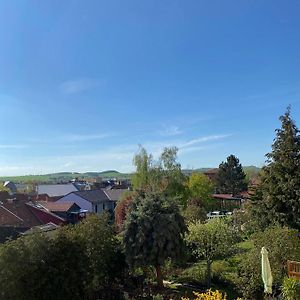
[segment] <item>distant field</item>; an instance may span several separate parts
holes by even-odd
[[[131,178],[132,174],[125,173],[121,173],[115,170],[110,170],[102,172],[88,172],[84,173],[70,172],[63,172],[50,174],[38,175],[11,176],[4,176],[0,177],[0,181],[8,181],[6,180],[12,181],[16,183],[33,183],[31,182],[40,183],[54,183],[71,180],[75,178],[84,179],[94,178],[97,177],[101,177],[106,179],[111,178],[123,179],[127,179]],[[257,175],[261,169],[254,166],[245,166],[244,169],[245,173],[249,176]],[[190,169],[183,170],[184,174],[188,175],[194,172],[198,172],[202,173],[206,171],[211,168],[201,168],[192,170]]]
[[[70,172],[65,172],[49,174],[41,175],[35,175],[13,176],[4,176],[0,177],[0,181],[5,181],[9,180],[18,183],[29,183],[33,182],[42,183],[54,183],[63,181],[67,181],[71,180],[75,178],[84,179],[93,178],[97,177],[108,178],[127,179],[131,177],[131,174],[117,172],[119,171],[110,170],[109,171],[99,172],[76,173]]]

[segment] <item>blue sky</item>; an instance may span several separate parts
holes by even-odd
[[[205,0],[171,1],[118,0],[72,1],[50,0],[4,1],[0,2],[0,175],[37,174],[64,171],[99,171],[109,169],[116,169],[123,172],[133,170],[132,159],[140,143],[157,157],[164,146],[179,146],[179,159],[183,168],[215,167],[231,153],[238,156],[242,164],[262,166],[274,136],[274,130],[280,126],[278,119],[288,104],[292,105],[293,118],[300,127],[300,17],[300,1]]]

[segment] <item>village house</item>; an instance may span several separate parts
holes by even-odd
[[[78,191],[78,188],[72,183],[69,183],[65,184],[45,184],[37,185],[36,190],[36,199],[38,200],[51,201],[55,201],[64,196],[72,192],[74,192]]]
[[[128,190],[126,189],[97,189],[99,190],[78,191],[72,192],[63,197],[59,199],[56,203],[70,202],[70,201],[75,203],[83,209],[84,209],[91,213],[95,213],[100,214],[106,211],[113,213],[117,202],[120,198],[123,192]]]

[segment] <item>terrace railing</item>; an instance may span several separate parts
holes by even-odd
[[[287,262],[288,272],[288,276],[291,277],[295,278],[300,280],[300,262],[293,261],[289,261]]]

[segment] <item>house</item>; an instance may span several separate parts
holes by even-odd
[[[75,203],[73,202],[62,202],[60,203],[56,202],[52,202],[40,201],[35,203],[37,204],[35,205],[39,205],[39,207],[48,211],[64,219],[67,223],[71,223],[73,224],[77,223],[82,219],[86,217],[86,213],[87,211],[83,209]]]
[[[38,185],[36,188],[37,200],[54,201],[72,192],[74,192],[78,191],[78,189],[74,184],[70,183],[66,184],[46,184]]]
[[[12,196],[5,192],[1,192],[0,197],[0,226],[11,226],[23,228],[30,228],[37,225],[41,224],[40,220],[27,208],[26,203],[30,200],[27,195],[23,194],[16,194]]]
[[[204,176],[205,175],[214,183],[216,183],[217,178],[219,170],[219,168],[212,168],[214,169],[210,169],[204,172]]]
[[[217,210],[226,211],[233,211],[233,210],[241,207],[243,200],[244,200],[242,196],[234,196],[231,194],[213,194],[212,196],[214,200],[214,206]]]
[[[10,195],[14,195],[13,194],[17,193],[17,187],[14,182],[10,181],[5,181],[3,185],[3,186],[9,190]]]
[[[46,209],[42,206],[36,202],[27,202],[26,205],[27,207],[31,212],[40,222],[40,224],[46,224],[50,222],[51,222],[57,225],[62,225],[67,224],[67,220],[57,215]]]
[[[70,201],[75,203],[83,209],[87,210],[88,212],[100,214],[104,211],[108,211],[113,212],[116,205],[116,203],[121,195],[125,190],[119,189],[113,190],[99,189],[97,190],[92,190],[72,192],[56,201],[56,203],[70,202]]]
[[[12,196],[5,192],[1,192],[0,195],[0,244],[8,239],[6,238],[11,238],[15,239],[23,232],[34,226],[41,225],[41,222],[28,208],[26,204],[29,200],[27,195],[21,194],[16,194]]]
[[[128,189],[127,188],[123,189],[119,188],[106,188],[108,189],[103,189],[103,190],[106,194],[110,200],[117,202],[121,197],[123,193],[127,191],[128,193]]]

